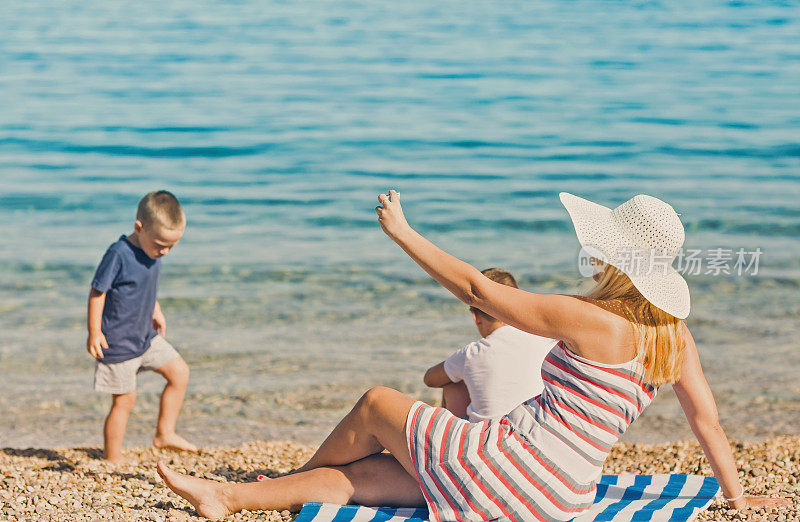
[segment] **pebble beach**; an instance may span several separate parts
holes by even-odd
[[[286,441],[259,441],[236,446],[205,448],[198,454],[178,453],[146,447],[130,447],[124,451],[129,463],[115,466],[102,462],[100,448],[4,449],[0,452],[0,518],[11,521],[22,520],[94,521],[99,520],[164,521],[171,520],[202,520],[186,502],[168,490],[155,471],[158,459],[166,459],[176,470],[215,480],[235,482],[255,481],[259,475],[276,477],[303,463],[314,452],[314,447]],[[800,436],[772,438],[761,442],[731,442],[741,479],[749,494],[784,497],[800,503]],[[615,446],[605,466],[605,473],[636,473],[645,474],[677,472],[711,475],[711,470],[697,443],[692,441],[651,445],[622,443]],[[800,520],[800,510],[797,506],[777,509],[736,511],[727,509],[724,501],[717,501],[697,520],[742,520],[789,521]],[[288,512],[245,512],[229,517],[225,520],[291,521],[297,514]]]
[[[433,281],[381,232],[374,212],[375,196],[393,187],[401,193],[410,223],[439,246],[480,268],[498,266],[513,272],[524,289],[541,293],[581,293],[578,241],[557,196],[562,190],[614,207],[636,194],[651,194],[672,203],[686,228],[686,250],[677,265],[693,292],[689,324],[748,494],[800,499],[800,349],[800,207],[798,108],[800,10],[791,2],[562,2],[557,0],[496,2],[212,0],[40,2],[4,2],[0,25],[0,364],[0,521],[201,520],[186,502],[168,490],[155,471],[158,461],[212,480],[240,482],[278,476],[303,463],[362,393],[380,383],[431,403],[440,393],[423,386],[423,373],[477,336],[466,307]],[[86,298],[95,268],[109,244],[132,230],[136,204],[144,193],[168,189],[181,199],[189,222],[184,238],[165,261],[158,295],[169,325],[169,340],[187,361],[192,374],[179,432],[205,448],[199,454],[181,454],[148,447],[164,381],[147,371],[137,382],[137,401],[125,435],[127,463],[113,466],[101,460],[101,429],[109,399],[92,391],[93,359],[86,354]],[[666,388],[612,450],[605,473],[712,473],[673,391]],[[698,519],[800,521],[798,507],[736,512],[719,501]],[[296,512],[241,512],[227,520],[291,521]]]

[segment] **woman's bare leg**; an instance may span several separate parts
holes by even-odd
[[[209,518],[220,518],[242,510],[299,510],[304,502],[358,503],[363,505],[424,506],[425,502],[417,481],[389,454],[380,454],[371,456],[344,466],[324,467],[258,482],[229,484],[217,482],[180,474],[170,469],[160,461],[158,467],[159,473],[173,491],[190,502],[200,515]]]
[[[274,479],[244,484],[225,484],[180,474],[159,463],[159,473],[171,489],[190,502],[201,515],[210,518],[218,518],[240,510],[287,509],[298,510],[304,502],[314,501],[331,502],[343,504],[351,501],[370,504],[413,505],[425,505],[405,438],[405,422],[414,400],[398,391],[378,386],[368,391],[332,432],[309,461],[295,473]],[[390,451],[394,457],[378,454],[384,449]]]
[[[373,454],[379,453],[386,449],[395,457],[412,476],[416,477],[416,471],[411,461],[405,434],[405,423],[410,409],[415,401],[399,391],[383,387],[375,387],[364,394],[351,411],[334,429],[308,462],[297,471],[307,471],[324,466],[335,466],[347,464]]]

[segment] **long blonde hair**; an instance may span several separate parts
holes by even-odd
[[[632,324],[636,341],[637,357],[645,368],[644,382],[656,386],[677,381],[680,376],[681,363],[684,351],[683,321],[663,311],[652,304],[637,290],[628,276],[611,265],[596,261],[603,268],[596,285],[587,292],[586,297],[601,301],[614,301],[620,304],[628,319]]]

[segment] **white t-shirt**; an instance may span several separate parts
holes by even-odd
[[[557,342],[556,340],[531,334],[507,325],[499,328],[486,337],[474,342],[455,352],[444,361],[444,370],[452,382],[464,381],[470,395],[471,402],[467,409],[469,422],[475,422],[502,417],[527,400],[540,394],[543,390],[543,382],[541,376],[541,367],[544,359]]]

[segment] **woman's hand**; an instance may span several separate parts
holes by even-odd
[[[729,506],[734,509],[739,510],[751,508],[758,509],[779,507],[782,506],[792,506],[795,504],[786,498],[777,498],[757,496],[745,496],[733,502],[728,502]]]
[[[388,236],[394,240],[403,232],[410,228],[404,216],[402,208],[399,199],[399,194],[394,190],[390,190],[388,196],[385,194],[380,194],[377,199],[381,204],[375,208],[381,228]]]

